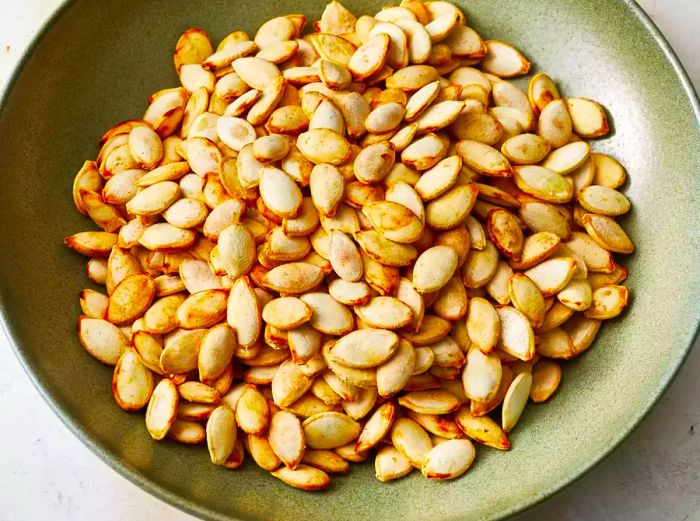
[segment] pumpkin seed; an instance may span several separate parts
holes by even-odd
[[[295,415],[286,411],[279,411],[273,415],[270,424],[268,436],[269,442],[272,449],[282,462],[290,469],[296,469],[301,461],[305,447],[305,442],[301,424]]]
[[[406,105],[405,121],[410,122],[416,120],[431,104],[437,97],[440,91],[440,84],[438,81],[434,81],[422,87],[413,94]]]
[[[437,315],[447,320],[458,320],[466,315],[467,307],[467,295],[461,280],[457,277],[452,277],[444,287],[440,291],[440,295],[433,304],[433,309]]]
[[[615,270],[615,265],[614,259],[611,253],[599,245],[590,235],[580,232],[572,232],[570,240],[564,243],[577,257],[583,259],[588,271],[595,272],[609,273]]]
[[[503,306],[495,308],[500,320],[500,335],[498,343],[499,348],[509,354],[521,360],[528,361],[534,356],[535,348],[535,342],[532,327],[526,316],[515,308],[508,306]]]
[[[393,402],[387,402],[379,407],[368,420],[358,438],[354,449],[359,452],[366,451],[380,443],[384,438],[391,428],[395,418],[396,410]]]
[[[212,326],[225,317],[226,310],[228,291],[223,289],[208,289],[191,295],[181,304],[177,311],[177,318],[179,327],[186,329],[191,329],[206,328]]]
[[[334,373],[331,370],[323,371],[322,379],[339,398],[346,401],[355,400],[359,397],[360,392],[360,388],[342,380]]]
[[[272,269],[263,276],[263,284],[271,290],[290,295],[296,295],[304,293],[313,289],[323,280],[323,272],[319,267],[309,263],[303,262],[291,262]]]
[[[364,183],[372,183],[379,182],[387,176],[394,164],[395,158],[395,152],[392,146],[387,143],[378,143],[366,147],[360,151],[354,161],[354,173],[358,180]]]
[[[551,152],[542,163],[542,166],[563,175],[573,172],[585,162],[590,153],[590,145],[584,141],[580,141],[567,144]]]
[[[282,463],[281,461],[274,452],[269,444],[268,437],[264,435],[248,434],[244,440],[245,447],[259,466],[265,470],[272,471],[278,468]]]
[[[126,204],[127,211],[131,214],[136,215],[148,216],[158,214],[162,212],[172,204],[180,195],[180,189],[178,184],[170,181],[159,182],[146,188],[137,194],[130,200]]]
[[[601,325],[601,320],[593,318],[587,317],[583,314],[576,314],[561,327],[569,334],[572,341],[575,356],[585,351],[591,345]]]
[[[460,225],[466,218],[476,202],[476,198],[478,194],[478,187],[473,183],[468,183],[454,186],[446,192],[429,203],[426,208],[426,221],[432,228],[440,230],[445,230],[453,228]]]
[[[191,28],[182,33],[176,44],[174,55],[174,63],[175,67],[178,71],[183,64],[196,63],[200,63],[211,54],[213,50],[211,42],[207,33],[200,29]]]
[[[555,301],[551,308],[546,312],[544,320],[537,328],[537,333],[545,332],[561,325],[569,319],[574,314],[574,310],[557,301]]]
[[[360,305],[366,303],[370,297],[370,287],[364,282],[350,282],[343,279],[336,279],[330,283],[328,288],[331,296],[340,303],[347,305]]]
[[[236,337],[234,332],[228,324],[219,324],[209,329],[202,340],[198,356],[198,367],[200,380],[205,383],[211,383],[217,378],[223,374],[230,362],[236,347]]]
[[[586,309],[584,313],[586,317],[593,319],[601,320],[613,318],[622,313],[628,304],[629,296],[629,291],[627,287],[618,285],[611,285],[602,286],[593,291],[591,305]]]
[[[350,282],[356,282],[361,279],[363,272],[362,260],[359,251],[353,241],[347,235],[340,231],[336,230],[331,232],[331,236],[329,252],[329,258],[331,265],[336,273],[344,280]],[[352,296],[349,300],[354,300]]]
[[[463,159],[467,166],[482,174],[497,177],[508,177],[512,175],[513,170],[506,157],[497,150],[483,143],[476,141],[462,140],[457,145],[457,152]]]
[[[571,230],[570,225],[566,218],[558,211],[556,207],[545,203],[532,201],[524,203],[520,209],[520,216],[528,227],[534,232],[550,232],[556,234],[560,239],[564,240],[568,239],[571,234]]]
[[[535,164],[541,162],[549,152],[550,148],[550,144],[543,138],[535,134],[521,134],[513,137],[506,140],[501,147],[502,152],[513,164],[522,165]]]
[[[291,218],[296,216],[302,204],[302,194],[297,184],[283,171],[273,167],[267,166],[263,168],[260,178],[260,193],[266,207],[275,214],[281,217]]]
[[[290,486],[304,490],[321,490],[327,488],[330,484],[330,477],[323,470],[304,464],[300,464],[294,469],[285,466],[271,472],[271,474]]]
[[[413,284],[417,291],[421,293],[436,291],[445,286],[453,275],[457,267],[457,255],[455,251],[448,246],[435,246],[428,249],[419,256],[414,266],[413,273]]]
[[[384,482],[400,478],[409,474],[413,469],[411,462],[400,452],[392,445],[381,447],[377,453],[375,460],[375,475],[380,481]]]
[[[128,346],[128,340],[120,330],[116,326],[105,320],[97,318],[83,317],[78,318],[78,333],[80,341],[83,346],[91,355],[107,365],[115,365]]]
[[[147,310],[143,316],[143,330],[155,334],[163,334],[168,333],[178,328],[177,310],[185,300],[185,296],[181,294],[174,295],[165,297],[158,300]]]
[[[591,159],[593,160],[595,173],[594,184],[603,186],[614,189],[618,188],[623,185],[626,179],[626,173],[624,167],[616,160],[610,156],[599,153],[591,153]]]
[[[168,334],[164,339],[164,348],[160,357],[160,368],[164,373],[173,374],[179,374],[188,372],[196,368],[198,355],[202,340],[204,336],[205,330],[182,330],[180,329]]]
[[[443,442],[431,449],[426,458],[421,470],[425,477],[433,479],[454,479],[465,473],[471,465],[475,456],[475,450],[471,442],[465,439],[452,439]]]
[[[337,168],[329,164],[318,164],[311,169],[310,184],[311,197],[315,206],[323,215],[331,217],[335,215],[338,207],[343,198],[344,188],[344,180]]]
[[[297,142],[297,146],[300,152],[310,161],[315,164],[322,163],[329,163],[333,165],[338,165],[343,163],[350,155],[350,146],[343,136],[331,130],[323,128],[316,128],[304,133],[300,134]]]
[[[190,402],[210,404],[216,404],[220,402],[220,396],[217,390],[200,382],[190,381],[189,382],[185,382],[178,386],[178,390],[180,397]]]
[[[217,247],[219,254],[219,258],[226,273],[232,280],[249,272],[255,259],[255,254],[254,241],[253,237],[246,227],[240,224],[233,224],[223,229],[220,234]]]
[[[310,319],[312,312],[311,308],[302,301],[294,297],[283,297],[271,301],[263,308],[262,317],[265,322],[279,329],[286,330],[294,329]]]
[[[555,359],[569,359],[575,356],[574,346],[570,335],[563,329],[556,327],[544,332],[539,332],[539,343],[537,347],[537,352],[542,356]]]
[[[311,392],[325,403],[328,405],[340,405],[343,400],[342,396],[335,392],[331,386],[322,378],[316,378],[311,387]],[[338,379],[337,381],[342,382]]]
[[[219,465],[225,464],[234,449],[237,438],[237,427],[233,410],[227,405],[220,405],[211,413],[206,425],[206,439],[209,452],[212,463]]]
[[[430,36],[432,42],[436,43],[446,38],[457,26],[460,20],[459,14],[455,12],[450,12],[434,17],[432,21],[424,27]]]
[[[342,304],[334,300],[330,295],[321,292],[305,293],[300,297],[313,311],[309,324],[315,329],[326,334],[339,335],[343,335],[352,330],[354,321],[351,312]]]
[[[181,229],[166,223],[156,223],[146,228],[141,235],[139,239],[139,243],[146,248],[153,251],[171,252],[188,249],[193,244],[196,239],[196,235],[193,231]]]
[[[398,400],[399,404],[408,409],[419,413],[428,414],[445,414],[456,411],[460,406],[459,400],[453,395],[447,391],[440,389],[428,390],[413,391],[401,396]]]
[[[134,320],[139,317],[149,308],[155,293],[155,285],[152,278],[145,274],[136,274],[126,278],[117,285],[110,297],[107,312],[107,319],[114,324],[119,325],[130,323]]]
[[[588,211],[609,216],[617,216],[628,212],[631,206],[629,200],[622,194],[614,189],[599,185],[591,185],[577,192],[576,197],[579,203]]]
[[[493,74],[502,78],[509,78],[529,73],[530,64],[524,56],[516,49],[507,43],[495,40],[488,40],[484,42],[487,49],[486,54],[480,64],[483,71]]]
[[[528,98],[533,110],[537,114],[541,112],[547,104],[556,99],[560,99],[560,95],[556,85],[550,77],[543,73],[538,73],[531,78],[528,87]]]
[[[203,202],[195,199],[180,199],[174,203],[162,213],[164,219],[170,224],[179,228],[187,229],[196,227],[204,222],[208,213],[208,209]]]
[[[276,64],[280,64],[292,58],[297,52],[299,44],[295,41],[286,40],[288,41],[279,41],[271,44],[263,48],[256,55],[256,57],[270,62]]]
[[[335,104],[329,100],[325,99],[320,102],[311,115],[309,123],[309,129],[326,129],[331,130],[343,136],[345,132],[345,123],[342,114]]]
[[[418,125],[417,134],[423,134],[429,132],[433,132],[444,128],[452,124],[460,114],[464,106],[464,102],[453,100],[438,101],[421,112],[416,121]]]
[[[577,311],[583,311],[591,305],[592,297],[592,290],[590,285],[587,280],[577,280],[573,279],[568,283],[566,287],[557,293],[557,299],[563,304]]]
[[[179,75],[182,86],[190,93],[191,93],[202,87],[203,87],[210,93],[214,91],[215,83],[215,77],[213,73],[206,69],[200,64],[182,64],[179,70]]]
[[[347,415],[356,420],[360,420],[366,416],[373,409],[378,397],[378,393],[375,387],[369,387],[361,389],[356,399],[352,401],[342,401],[341,404]]]
[[[508,289],[513,305],[528,318],[534,327],[538,327],[543,323],[545,316],[545,303],[544,298],[538,287],[530,278],[525,275],[520,273],[516,273],[508,280]]]
[[[413,370],[411,376],[418,375],[424,373],[432,368],[435,358],[435,354],[430,347],[418,347],[414,349],[415,357],[415,361]]]
[[[319,67],[319,75],[324,84],[335,90],[341,90],[347,87],[351,81],[352,77],[348,69],[334,62],[327,60],[321,60]]]
[[[467,354],[467,364],[462,375],[462,381],[467,397],[474,401],[485,403],[490,402],[496,395],[498,391],[502,375],[501,362],[499,357],[495,354],[484,354],[480,348],[472,347]]]
[[[389,359],[396,350],[399,344],[399,339],[393,332],[379,329],[366,328],[354,331],[347,334],[338,340],[331,348],[329,352],[331,359],[340,364],[353,368],[370,368],[379,366]]]
[[[533,379],[530,373],[525,372],[518,375],[514,378],[507,392],[503,402],[502,415],[502,426],[504,431],[508,432],[514,428],[522,413],[529,397]]]
[[[154,388],[149,400],[146,415],[146,426],[149,433],[154,440],[162,440],[167,434],[177,417],[177,410],[179,398],[175,384],[167,378],[160,381]]]
[[[266,399],[254,385],[248,385],[241,394],[236,404],[235,414],[236,424],[245,432],[249,434],[262,434],[268,427],[270,419],[270,410]]]
[[[349,469],[349,464],[341,457],[331,450],[307,449],[304,452],[301,462],[317,468],[331,474],[345,474]]]
[[[401,154],[401,159],[403,163],[419,171],[428,169],[436,165],[439,161],[445,157],[447,150],[444,142],[434,133],[429,133],[424,136],[416,140],[403,150]]]
[[[278,161],[285,157],[289,151],[290,145],[289,141],[283,136],[279,134],[271,134],[271,135],[260,137],[253,142],[252,149],[254,157],[259,162],[264,164]]]
[[[102,319],[106,318],[107,310],[109,299],[106,295],[100,293],[89,289],[86,289],[81,292],[80,299],[81,309],[86,316],[90,318],[97,318]]]
[[[168,432],[168,436],[178,442],[188,444],[197,444],[206,440],[206,432],[204,427],[199,423],[195,421],[190,421],[182,419],[176,419]]]
[[[309,37],[311,43],[321,58],[337,63],[342,66],[347,67],[353,54],[356,52],[356,46],[349,41],[334,34],[316,33]]]
[[[530,390],[530,399],[536,403],[540,403],[549,399],[556,391],[561,381],[561,369],[559,364],[553,360],[541,359],[534,364],[532,372],[532,384]]]
[[[409,55],[408,43],[406,33],[398,26],[389,22],[379,22],[372,27],[368,34],[370,39],[368,43],[375,37],[382,34],[388,35],[390,39],[386,60],[387,65],[397,68],[405,67],[408,65]],[[374,50],[370,49],[367,53],[372,52],[376,53],[382,51],[384,45],[375,44]],[[388,84],[387,87],[392,87]]]
[[[488,416],[473,416],[467,408],[462,408],[455,416],[455,420],[460,429],[469,437],[474,440],[485,445],[501,450],[509,450],[510,444],[507,435],[499,425]]]
[[[555,258],[546,260],[524,272],[537,286],[545,297],[553,296],[564,288],[572,278],[576,265],[575,259],[568,257],[564,258]]]
[[[363,207],[363,211],[376,230],[389,240],[400,243],[411,243],[416,241],[422,232],[423,226],[419,218],[408,208],[398,203],[390,201],[379,201],[377,202],[370,202]]]
[[[355,306],[355,312],[359,318],[370,327],[386,329],[398,329],[410,323],[412,318],[412,313],[411,309],[398,299],[393,297],[382,296],[372,298],[367,304]]]
[[[598,273],[588,275],[588,280],[593,290],[601,286],[609,284],[617,284],[625,280],[628,275],[628,270],[623,266],[615,264],[612,272],[600,274]]]
[[[417,256],[417,252],[414,246],[409,244],[401,244],[390,240],[373,230],[361,231],[355,234],[355,238],[364,252],[372,258],[381,263],[387,266],[406,266],[412,263]],[[366,275],[367,270],[365,265],[364,271]]]
[[[522,257],[522,253],[524,245],[524,237],[521,229],[516,219],[511,213],[504,209],[497,208],[490,211],[487,218],[487,229],[490,239],[503,255],[516,261],[520,261]]]
[[[292,360],[287,360],[282,363],[272,379],[272,394],[275,403],[281,407],[286,407],[292,404],[311,388],[313,381],[310,377],[306,376]]]
[[[534,234],[525,238],[521,259],[519,262],[512,262],[511,266],[516,269],[527,269],[537,264],[543,260],[549,257],[561,247],[560,238],[555,234],[548,231],[534,233]]]
[[[318,352],[321,346],[321,333],[312,328],[308,323],[289,331],[288,336],[288,341],[293,360],[299,364],[307,362]]]
[[[598,102],[585,98],[568,98],[566,102],[571,118],[573,126],[573,130],[580,136],[584,138],[595,138],[604,136],[608,134],[609,128],[606,114],[604,108]]]
[[[528,194],[547,202],[560,203],[567,202],[571,200],[573,193],[573,184],[562,176],[553,171],[543,167],[534,165],[520,166],[515,168],[515,173],[514,180],[519,189]]]
[[[573,123],[565,100],[556,99],[547,103],[542,109],[538,121],[538,134],[555,148],[563,146],[567,144],[571,137],[573,129]]]
[[[338,94],[334,97],[334,101],[341,112],[345,121],[346,131],[349,138],[355,138],[362,135],[365,131],[364,122],[371,109],[369,103],[358,93],[354,92],[348,93],[344,92]]]
[[[634,252],[634,246],[629,237],[618,223],[608,216],[592,214],[587,214],[582,217],[584,227],[592,239],[599,245],[609,251],[627,254]]]
[[[306,419],[302,425],[307,446],[313,449],[333,449],[342,446],[355,440],[359,435],[362,429],[359,423],[348,416],[337,412],[323,412],[314,415]]]
[[[394,446],[409,462],[413,467],[420,468],[422,466],[432,448],[432,443],[428,435],[419,424],[409,418],[399,418],[395,420],[391,429],[391,439]]]
[[[489,282],[494,275],[498,266],[498,251],[491,241],[486,240],[483,250],[472,250],[467,257],[463,269],[463,281],[466,288],[480,288]]]
[[[437,198],[451,188],[456,181],[459,173],[462,167],[462,160],[460,156],[451,156],[440,161],[433,167],[423,173],[415,186],[415,190],[423,200],[431,200]]]
[[[365,127],[367,131],[376,134],[386,133],[396,129],[403,119],[406,110],[402,104],[395,102],[391,102],[382,104],[370,112],[365,121]]]
[[[429,373],[423,373],[412,376],[406,384],[404,388],[405,391],[422,391],[442,388],[441,387],[441,378]],[[430,367],[432,371],[434,368]]]

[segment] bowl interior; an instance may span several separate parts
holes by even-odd
[[[547,496],[581,474],[625,436],[658,397],[685,356],[697,327],[699,220],[697,211],[700,132],[690,86],[681,77],[637,8],[622,0],[550,0],[545,2],[475,0],[460,2],[471,24],[487,38],[503,39],[519,47],[533,62],[533,70],[550,73],[565,94],[590,97],[605,104],[616,132],[593,146],[620,159],[630,174],[624,193],[633,201],[633,212],[623,220],[639,251],[622,262],[629,268],[633,302],[624,319],[605,324],[593,348],[565,367],[561,389],[547,405],[529,406],[512,438],[513,450],[503,453],[480,447],[474,467],[465,477],[450,483],[433,483],[417,475],[386,485],[375,480],[372,462],[354,467],[349,475],[335,479],[329,491],[311,494],[290,489],[249,462],[234,472],[210,465],[206,449],[150,440],[140,414],[127,414],[117,409],[110,395],[111,369],[97,363],[80,347],[75,332],[79,291],[91,285],[83,273],[85,260],[62,245],[63,236],[93,227],[72,208],[71,183],[83,160],[95,157],[100,133],[119,120],[141,117],[150,93],[178,84],[172,65],[172,50],[179,34],[188,27],[204,27],[216,42],[235,28],[253,32],[261,22],[281,13],[301,12],[316,20],[323,10],[323,1],[177,0],[144,2],[79,0],[68,4],[38,42],[10,89],[0,117],[0,172],[5,196],[0,208],[0,296],[7,326],[21,358],[45,396],[78,435],[110,464],[149,490],[183,508],[213,519],[298,519],[307,518],[408,520],[494,518],[513,512]],[[382,1],[349,0],[346,4],[356,15],[376,12]]]

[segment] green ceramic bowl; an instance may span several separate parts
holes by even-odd
[[[524,51],[537,69],[551,74],[565,94],[591,97],[603,103],[611,113],[615,131],[608,139],[594,143],[594,149],[618,156],[630,172],[625,194],[633,201],[633,212],[623,220],[639,250],[623,262],[629,267],[633,301],[623,320],[605,323],[592,350],[565,366],[562,387],[548,404],[528,407],[512,438],[513,450],[506,453],[480,448],[471,472],[454,482],[435,483],[416,474],[387,485],[375,480],[372,463],[354,467],[349,475],[334,479],[329,491],[308,494],[287,487],[249,463],[233,472],[210,464],[205,449],[150,440],[140,414],[127,414],[116,408],[110,393],[111,369],[97,363],[79,346],[75,331],[79,291],[87,285],[83,259],[63,246],[62,237],[90,226],[73,208],[70,191],[73,177],[85,158],[95,158],[97,137],[114,122],[142,115],[149,93],[178,83],[170,58],[177,36],[189,26],[206,28],[216,41],[235,28],[253,32],[262,21],[278,14],[301,11],[314,20],[322,13],[323,1],[181,0],[134,2],[127,0],[79,0],[66,3],[43,29],[8,88],[0,116],[0,178],[3,182],[0,209],[0,295],[4,325],[27,372],[63,421],[108,464],[151,493],[183,509],[209,519],[273,520],[306,519],[459,520],[494,519],[522,510],[567,485],[600,460],[627,435],[656,402],[689,351],[698,323],[699,272],[700,130],[698,99],[672,50],[635,3],[621,0],[480,0],[460,1],[471,24],[486,37],[508,40]],[[376,12],[381,0],[356,0],[346,2],[356,14]]]

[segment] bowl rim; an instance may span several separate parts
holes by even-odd
[[[4,298],[0,292],[0,325],[7,340],[26,374],[41,396],[71,433],[76,437],[105,463],[123,477],[158,499],[187,513],[207,520],[230,521],[239,519],[210,509],[193,501],[187,500],[174,492],[144,476],[141,472],[104,447],[52,396],[44,383],[37,378],[12,332],[12,327],[5,311]],[[622,430],[603,448],[599,454],[578,471],[578,475],[570,475],[554,483],[545,493],[534,499],[516,504],[501,513],[503,519],[526,511],[560,493],[565,489],[585,476],[620,446],[651,412],[668,389],[687,359],[700,334],[700,309],[695,314],[695,326],[674,367],[661,381],[648,405],[637,413],[636,417],[626,429]],[[626,4],[630,14],[636,17],[652,37],[674,70],[690,103],[696,121],[700,127],[700,100],[686,70],[669,42],[655,23],[639,4],[637,0],[617,0]],[[26,64],[44,37],[77,0],[62,0],[59,4],[37,29],[0,90],[0,117],[7,105],[9,96]]]

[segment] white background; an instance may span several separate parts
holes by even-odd
[[[56,521],[75,520],[130,521],[142,519],[180,521],[195,519],[144,493],[112,470],[72,436],[41,398],[22,370],[5,338],[0,334],[0,469],[0,521],[51,520]],[[671,388],[651,414],[618,451],[576,484],[523,516],[520,520],[577,520],[700,521],[700,351],[696,348]],[[676,49],[697,87],[700,83],[700,0],[642,0],[641,4],[649,12]],[[4,83],[33,34],[58,4],[60,0],[0,0],[0,86]]]

